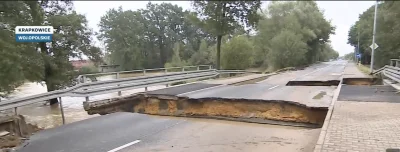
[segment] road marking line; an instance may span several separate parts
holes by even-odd
[[[274,86],[270,88],[267,89],[269,90],[274,89],[275,88],[279,86],[280,85],[275,85],[277,86]]]
[[[299,77],[297,77],[289,81],[293,81],[301,77],[303,77],[311,74],[319,71],[332,66],[334,65],[332,64],[329,65],[322,68],[317,69],[309,73],[303,75]]]
[[[116,148],[108,151],[109,152],[116,152],[120,150],[130,146],[136,144],[140,142],[140,140],[136,140],[132,142],[131,142]]]

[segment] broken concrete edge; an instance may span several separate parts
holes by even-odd
[[[288,86],[338,86],[340,82],[340,80],[327,80],[325,81],[290,81],[285,85]]]
[[[376,78],[362,77],[360,78],[355,77],[351,78],[343,78],[342,84],[347,85],[378,85],[383,84],[382,79]]]
[[[334,110],[334,106],[336,102],[338,99],[340,91],[342,86],[343,80],[343,78],[341,78],[341,80],[336,90],[335,91],[334,96],[332,99],[331,103],[328,108],[328,111],[321,129],[317,142],[314,148],[314,152],[320,152],[322,151],[322,147],[325,141],[325,139],[330,122]]]
[[[195,101],[200,101],[200,102],[208,100],[217,100],[234,101],[238,101],[240,100],[245,101],[262,102],[279,103],[283,103],[285,104],[297,106],[313,110],[326,110],[329,108],[327,107],[311,107],[306,105],[299,102],[290,101],[284,100],[270,100],[260,99],[242,98],[228,98],[214,97],[196,98],[192,98],[185,96],[176,97],[179,99],[177,100],[184,100]],[[164,98],[160,98],[158,99],[162,99]]]
[[[0,151],[5,150],[9,150],[17,147],[23,144],[24,140],[25,140],[38,131],[42,130],[43,129],[33,125],[26,122],[24,116],[20,115],[8,115],[6,116],[2,116],[0,122],[0,131],[9,132],[1,137],[0,140]]]
[[[125,97],[121,97],[103,100],[99,100],[96,102],[84,102],[84,108],[86,111],[93,108],[102,108],[106,106],[115,106],[125,104],[124,102],[131,101],[132,99],[149,98],[149,97],[154,98],[168,100],[186,100],[193,101],[195,100],[201,102],[207,100],[216,100],[235,101],[242,100],[247,101],[260,102],[281,103],[297,106],[313,110],[328,110],[328,107],[311,107],[305,104],[298,102],[283,100],[269,100],[259,99],[237,98],[228,98],[214,97],[196,98],[192,98],[185,96],[166,95],[150,94],[143,93],[139,93],[129,96]]]
[[[245,99],[225,98],[218,98],[214,97],[204,98],[189,98],[185,96],[168,96],[162,95],[160,96],[154,95],[139,94],[131,98],[124,98],[124,100],[114,101],[118,103],[113,106],[108,103],[98,106],[99,104],[86,108],[87,114],[97,114],[104,115],[117,112],[128,112],[148,114],[152,115],[171,116],[177,117],[181,116],[186,117],[199,117],[203,118],[232,120],[237,121],[258,123],[278,125],[297,126],[317,128],[322,127],[328,108],[326,107],[312,107],[296,102],[280,100]],[[255,112],[246,111],[245,109],[251,109],[256,108]],[[223,112],[227,109],[231,109],[231,112]],[[221,109],[223,105],[225,108]]]

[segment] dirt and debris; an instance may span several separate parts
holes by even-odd
[[[26,123],[25,118],[21,115],[15,116],[17,115],[8,115],[4,116],[0,116],[0,131],[4,133],[0,137],[0,151],[6,151],[10,149],[11,148],[19,146],[21,144],[33,134],[43,129],[31,124]]]
[[[313,99],[319,99],[323,98],[323,95],[324,97],[327,93],[325,91],[321,91],[321,92],[317,94],[317,95],[312,98]]]
[[[343,82],[342,83],[346,85],[381,85],[383,84],[382,79],[374,78],[343,78]]]

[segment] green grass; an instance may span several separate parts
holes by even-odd
[[[360,64],[361,65],[357,66],[360,71],[366,75],[369,75],[370,73],[370,68],[368,66]]]

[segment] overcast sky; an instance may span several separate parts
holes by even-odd
[[[317,3],[320,8],[324,11],[325,18],[332,21],[332,23],[336,28],[335,35],[331,35],[331,43],[334,49],[340,53],[340,56],[350,52],[354,50],[354,48],[347,44],[347,35],[351,25],[355,23],[358,19],[359,15],[375,3],[374,1],[318,1]],[[117,8],[121,5],[124,10],[136,10],[141,8],[145,8],[148,1],[82,1],[74,1],[75,8],[78,13],[85,14],[88,20],[90,26],[95,32],[99,29],[97,25],[100,21],[100,17],[104,15],[106,11],[112,8]],[[190,1],[165,1],[180,6],[185,9],[191,9]],[[265,9],[269,2],[267,1],[263,1],[263,9]],[[163,1],[153,1],[152,3],[162,3]]]

